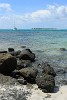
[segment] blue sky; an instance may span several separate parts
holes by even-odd
[[[14,27],[15,25],[18,28],[30,28],[35,27],[50,28],[67,28],[67,0],[0,0],[0,29],[4,28],[5,29],[10,28],[10,29]]]

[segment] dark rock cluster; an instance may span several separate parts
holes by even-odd
[[[27,85],[25,84],[29,83],[33,84],[33,83],[37,84],[40,89],[42,89],[43,92],[53,92],[54,90],[55,85],[55,81],[54,76],[55,78],[56,74],[53,68],[47,63],[44,63],[46,62],[36,65],[38,66],[36,70],[33,66],[32,68],[32,62],[36,61],[35,60],[35,54],[29,49],[25,49],[21,51],[20,50],[16,51],[12,48],[8,48],[8,51],[0,51],[0,73],[4,74],[5,75],[9,75],[14,78],[16,78],[17,81],[21,84]],[[41,69],[41,73],[39,72],[38,67],[42,68]]]
[[[42,72],[36,76],[36,84],[37,84],[39,88],[41,88],[43,92],[54,92],[55,83],[55,79],[53,78],[57,75],[56,74],[54,70],[47,62],[45,64],[44,62],[38,65],[39,66],[40,66],[42,70]]]
[[[41,88],[44,92],[53,92],[54,91],[55,83],[54,77],[52,75],[44,74],[40,74],[42,75],[37,75],[36,78],[36,83],[40,89]]]
[[[6,53],[1,53],[0,56],[0,72],[2,73],[6,73],[4,74],[9,73],[16,69],[17,63],[17,62],[16,58],[11,55],[12,54]]]

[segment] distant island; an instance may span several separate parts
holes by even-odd
[[[33,28],[31,29],[40,30],[57,30],[57,28]]]

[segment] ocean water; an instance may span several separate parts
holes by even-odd
[[[66,48],[67,44],[67,30],[35,30],[29,29],[31,30],[27,29],[29,30],[15,30],[17,31],[13,30],[0,30],[0,45],[1,45],[0,49],[4,49],[5,48],[6,49],[8,47],[12,47],[15,46],[15,48],[19,48],[17,47],[18,45],[20,49],[20,46],[26,45],[28,47],[34,50],[41,50],[50,51],[54,50],[54,51],[59,49],[60,48]],[[5,45],[6,47],[2,46]]]
[[[0,50],[6,50],[10,47],[12,47],[16,50],[21,50],[23,49],[22,46],[26,46],[26,48],[29,48],[35,53],[36,57],[36,62],[32,65],[36,67],[38,63],[45,62],[49,62],[47,63],[51,64],[52,67],[54,67],[55,71],[58,73],[56,79],[57,81],[55,82],[59,84],[60,82],[62,85],[62,81],[65,82],[67,81],[67,30],[42,30],[26,29],[28,30],[24,29],[26,30],[0,30]],[[61,51],[60,48],[64,48],[66,49],[65,51]]]

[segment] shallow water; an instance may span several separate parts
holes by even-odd
[[[67,67],[67,50],[65,51],[61,51],[60,48],[64,48],[67,49],[67,30],[35,30],[30,29],[26,30],[15,30],[17,31],[13,30],[0,30],[0,50],[7,50],[8,47],[12,47],[16,49],[15,50],[23,49],[22,46],[26,46],[26,48],[29,48],[35,53],[36,57],[36,62],[32,65],[36,67],[39,62],[40,64],[43,60],[43,62],[49,62],[47,63],[51,64],[52,68],[53,66],[55,70],[56,71],[61,69],[66,71]],[[57,82],[55,83],[62,84],[62,80],[67,79],[67,72],[63,73],[61,71],[60,74],[57,74],[56,81]]]
[[[19,48],[17,47],[19,44],[19,47],[23,45],[25,45],[30,48],[34,50],[42,50],[40,51],[44,50],[46,52],[54,51],[56,53],[55,51],[58,50],[58,49],[63,47],[66,48],[67,44],[67,31],[65,30],[49,30],[51,31],[43,30],[34,30],[30,29],[32,30],[16,30],[18,31],[12,30],[0,30],[0,44],[3,48],[4,49],[4,47],[2,45],[2,44],[8,46],[16,46],[14,47]],[[1,50],[1,46],[0,48]]]

